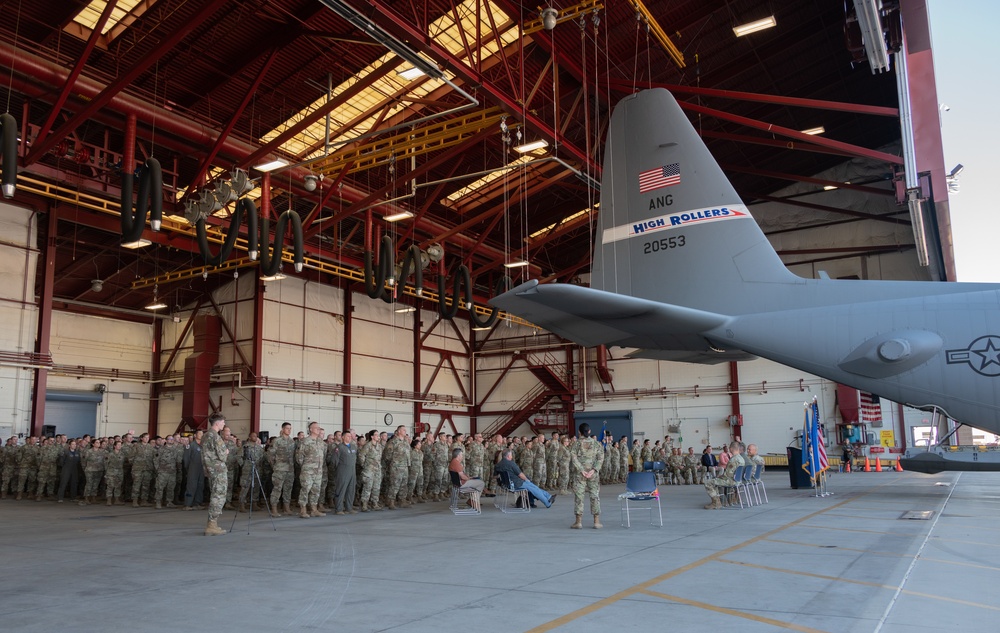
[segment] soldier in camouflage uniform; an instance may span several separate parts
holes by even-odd
[[[423,455],[423,478],[422,489],[425,500],[431,500],[431,496],[433,491],[431,484],[433,468],[433,445],[435,442],[435,433],[427,432],[421,447]]]
[[[547,489],[559,490],[559,476],[557,462],[558,451],[562,444],[558,432],[553,432],[549,441],[545,444],[547,480],[546,485]]]
[[[295,460],[300,464],[300,489],[299,494],[300,518],[321,517],[327,515],[318,509],[319,494],[323,471],[325,467],[326,446],[322,436],[323,430],[317,422],[311,422],[308,427],[308,436],[300,441]]]
[[[235,509],[232,503],[235,483],[237,478],[240,459],[242,452],[231,432],[228,426],[223,429],[221,436],[226,445],[228,453],[227,460],[227,488],[226,501],[224,509]]]
[[[115,442],[112,450],[107,456],[105,464],[106,505],[110,506],[117,502],[121,504],[122,490],[122,485],[124,478],[124,465],[125,457],[122,451],[122,443],[120,440]]]
[[[26,440],[26,444],[17,449],[16,459],[18,474],[17,478],[16,499],[18,500],[22,499],[22,494],[26,489],[29,497],[35,493],[37,481],[37,475],[39,463],[38,452],[38,447],[36,444],[36,438],[29,436]]]
[[[669,474],[668,481],[675,484],[680,485],[683,480],[683,475],[684,461],[679,448],[673,448],[666,462],[667,470]]]
[[[177,506],[173,503],[173,493],[176,483],[176,476],[178,464],[182,462],[182,451],[172,436],[168,436],[164,444],[159,449],[156,456],[155,467],[155,509],[161,509],[163,500],[165,499],[167,508],[173,508]]]
[[[48,494],[55,495],[56,491],[58,470],[57,464],[62,448],[56,444],[54,438],[48,438],[44,441],[39,453],[39,466],[36,501],[40,501]]]
[[[728,446],[732,455],[721,476],[711,479],[707,479],[704,484],[706,490],[712,502],[703,507],[706,509],[718,509],[722,507],[719,489],[725,487],[732,487],[736,485],[733,478],[736,468],[745,465],[745,461],[741,454],[741,446],[739,442],[734,441]]]
[[[82,454],[82,462],[84,469],[86,481],[83,499],[79,505],[87,505],[91,503],[95,503],[95,498],[98,492],[99,485],[103,477],[105,471],[106,453],[103,449],[101,440],[95,440],[92,448]]]
[[[286,422],[282,424],[279,436],[274,440],[267,452],[267,457],[272,469],[272,488],[270,503],[275,516],[279,516],[279,499],[283,506],[284,514],[292,514],[290,505],[294,474],[295,456],[295,442],[291,437],[291,424]]]
[[[517,461],[527,479],[533,481],[535,480],[534,461],[534,449],[535,443],[534,438],[527,438],[524,442],[523,446]]]
[[[326,505],[331,510],[335,510],[336,504],[337,457],[337,449],[342,442],[342,433],[338,431],[334,434],[327,437],[325,461],[326,475],[325,495]]]
[[[447,470],[450,452],[448,444],[439,435],[437,440],[432,448],[433,461],[432,486],[438,500],[445,500],[450,498],[450,494],[445,490],[450,490],[450,480],[447,474]]]
[[[746,453],[744,456],[744,461],[747,466],[761,466],[761,474],[763,474],[763,467],[765,464],[763,457],[758,454],[758,449],[756,444],[749,444],[746,449]]]
[[[214,413],[208,418],[209,429],[202,438],[201,449],[201,457],[205,475],[209,479],[210,493],[210,499],[208,509],[208,520],[205,531],[205,536],[226,534],[225,530],[219,527],[217,521],[222,511],[228,486],[228,470],[226,465],[228,454],[228,449],[220,434],[225,425],[225,417],[219,413]]]
[[[643,466],[641,459],[641,453],[642,449],[637,439],[635,440],[631,450],[632,472],[642,472]]]
[[[608,482],[619,482],[620,451],[617,442],[612,441],[606,453],[605,460],[608,471]]]
[[[554,485],[552,488],[558,490],[559,494],[568,494],[571,484],[570,474],[571,470],[571,457],[570,452],[571,438],[567,435],[562,438],[561,443],[556,456],[556,465],[558,472],[558,489]]]
[[[375,481],[375,474],[379,457],[377,449],[377,434],[373,439],[374,431],[366,434],[366,441],[360,446],[357,456],[357,461],[360,472],[360,488],[361,512],[368,512],[371,508],[370,503],[377,492],[373,489]]]
[[[130,457],[132,464],[132,495],[133,507],[146,506],[150,491],[154,464],[155,450],[153,446],[149,444],[149,433],[142,433],[139,443],[134,445]]]
[[[408,494],[408,489],[410,458],[411,449],[407,430],[405,426],[399,425],[393,436],[388,442],[384,451],[387,467],[386,477],[388,481],[386,496],[386,507],[391,510],[396,509],[397,502],[403,507],[409,507]]]
[[[538,486],[543,489],[548,487],[547,456],[544,434],[539,433],[536,439],[533,454],[533,462],[534,478],[532,481]]]
[[[703,483],[703,478],[698,476],[701,474],[701,466],[700,455],[695,455],[693,446],[688,448],[688,453],[683,456],[683,472],[686,484]]]
[[[259,472],[264,456],[264,449],[256,433],[251,433],[243,446],[243,452],[240,483],[240,494],[239,499],[240,505],[239,512],[246,512],[248,499],[250,503],[259,505],[262,491],[253,478],[253,473],[255,469]]]
[[[594,438],[590,437],[590,426],[586,423],[582,423],[579,428],[578,440],[570,450],[572,470],[575,475],[573,486],[574,496],[574,510],[576,521],[570,528],[577,529],[583,528],[581,523],[584,505],[584,496],[589,494],[591,511],[594,518],[594,529],[600,529],[604,526],[600,523],[600,477],[599,473],[605,456],[603,448]]]
[[[8,491],[14,491],[15,484],[16,456],[17,449],[16,442],[16,437],[11,436],[7,441],[0,455],[0,490],[0,499],[6,499]]]
[[[467,473],[471,478],[489,479],[488,474],[484,474],[483,466],[485,450],[481,434],[475,434],[471,439],[465,450],[466,456],[466,465]]]
[[[411,452],[408,476],[408,484],[411,497],[414,503],[423,503],[425,500],[423,496],[424,491],[422,487],[423,483],[423,462],[422,439],[418,437],[411,441],[410,448]]]

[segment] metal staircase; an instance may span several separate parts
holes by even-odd
[[[513,406],[509,414],[500,417],[485,430],[484,435],[489,438],[495,434],[508,435],[522,425],[527,422],[534,432],[538,431],[530,421],[532,416],[543,410],[555,398],[561,399],[563,409],[571,407],[576,390],[573,386],[571,377],[567,375],[565,365],[549,353],[543,354],[525,354],[524,358],[528,369],[540,383],[538,387],[530,391]]]

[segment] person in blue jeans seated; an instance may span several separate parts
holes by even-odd
[[[556,495],[552,495],[539,487],[529,480],[513,460],[513,451],[508,448],[502,451],[501,456],[501,460],[496,466],[494,470],[495,474],[505,473],[508,477],[515,485],[515,489],[526,489],[532,497],[531,505],[534,507],[534,499],[541,501],[546,508],[551,507]]]

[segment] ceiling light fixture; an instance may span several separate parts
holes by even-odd
[[[772,16],[737,26],[732,29],[737,37],[744,36],[776,26],[776,22],[774,16]]]
[[[408,219],[414,217],[414,214],[410,211],[402,211],[382,218],[387,222],[396,222],[401,220]]]
[[[129,242],[125,242],[121,243],[121,247],[129,249],[136,249],[151,245],[152,242],[149,240],[144,238],[140,238],[139,240]]]
[[[269,162],[254,166],[254,169],[261,172],[270,172],[285,167],[289,165],[288,161],[282,158],[278,158]]]
[[[397,71],[398,76],[405,80],[410,81],[422,76],[426,76],[425,72],[419,68],[415,67],[410,68],[405,70]]]
[[[397,313],[402,313],[415,312],[417,308],[410,306],[403,306],[395,309],[396,314]]]
[[[825,191],[835,190],[839,188],[838,187],[831,185],[825,185],[823,188],[824,192]]]
[[[550,31],[554,29],[558,22],[558,11],[550,6],[541,11],[540,16],[542,20],[544,29]]]
[[[287,278],[282,272],[279,271],[272,275],[262,275],[259,280],[266,281],[276,281],[281,280]]]
[[[801,133],[808,135],[819,135],[825,133],[825,128],[822,126],[817,126],[817,127],[801,130]]]
[[[548,143],[545,139],[541,139],[513,147],[514,150],[522,154],[547,147]]]
[[[507,268],[513,268],[524,267],[529,266],[529,262],[525,260],[518,260],[503,264]]]
[[[148,304],[145,308],[147,310],[154,311],[164,309],[168,307],[165,303],[158,298],[158,285],[154,285],[154,295],[152,303]]]
[[[491,327],[480,327],[476,326],[478,327],[471,327],[472,331],[488,331],[492,329]]]

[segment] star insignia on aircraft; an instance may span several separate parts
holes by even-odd
[[[992,377],[1000,376],[1000,336],[988,335],[977,338],[966,349],[947,350],[947,364],[960,364],[967,363],[973,370],[982,375]]]

